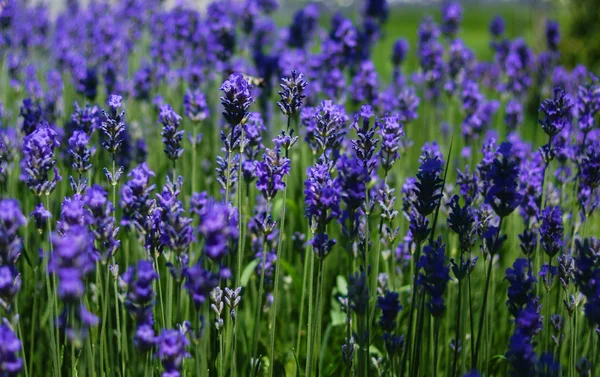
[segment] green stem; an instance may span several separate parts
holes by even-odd
[[[308,343],[310,344],[308,348],[306,365],[306,369],[305,376],[309,377],[312,375],[313,365],[313,361],[315,338],[316,338],[315,333],[317,329],[320,325],[317,320],[318,320],[320,308],[321,289],[322,281],[323,259],[320,258],[317,268],[317,284],[316,291],[315,304],[316,308],[314,308],[312,315],[309,319],[314,316],[311,333],[309,334],[309,338]]]
[[[257,347],[258,339],[260,331],[260,315],[262,308],[264,288],[264,280],[267,250],[266,245],[267,241],[266,236],[263,237],[262,250],[261,271],[259,285],[258,297],[254,323],[255,329],[254,327],[253,343],[253,349],[252,356],[254,363],[258,363]],[[257,370],[256,369],[256,364],[253,364],[253,371]],[[269,207],[269,202],[267,205],[267,212]]]
[[[305,368],[305,377],[309,377],[311,369],[309,366],[309,358],[312,358],[312,345],[311,338],[313,330],[313,314],[314,310],[313,299],[313,292],[314,270],[315,258],[314,253],[311,249],[311,258],[309,278],[309,294],[308,305],[309,303],[308,312],[308,318],[307,341],[307,356]]]
[[[278,295],[280,275],[281,253],[283,242],[283,236],[284,232],[286,208],[287,190],[288,185],[286,183],[283,193],[283,201],[280,218],[281,226],[279,230],[279,237],[276,252],[274,287],[274,300],[270,314],[270,338],[269,342],[270,346],[270,353],[271,361],[269,364],[269,371],[268,376],[273,377],[273,372],[275,357],[274,353],[275,351],[275,333],[277,313],[278,303]],[[289,123],[289,117],[288,119],[288,125]]]
[[[53,365],[53,373],[55,377],[58,377],[60,372],[60,364],[58,354],[59,347],[58,346],[58,341],[54,322],[56,318],[57,309],[55,306],[55,285],[53,289],[50,277],[49,267],[49,259],[53,252],[53,248],[51,238],[51,222],[47,220],[47,229],[48,245],[49,251],[48,255],[44,260],[44,267],[46,283],[46,287],[50,308],[51,317],[50,332],[50,337],[51,357]],[[46,209],[50,211],[49,195],[46,195]]]
[[[493,257],[491,254],[489,257],[489,263],[486,276],[486,281],[483,298],[480,317],[479,322],[477,338],[475,347],[475,351],[474,358],[472,363],[472,367],[474,370],[477,366],[477,362],[481,341],[483,326],[485,318],[487,302],[489,288],[491,275],[491,271],[493,263]],[[500,232],[500,228],[498,231]]]
[[[298,352],[301,345],[301,341],[302,325],[304,322],[304,313],[306,294],[306,286],[308,274],[309,260],[309,251],[305,250],[304,262],[303,267],[303,274],[302,291],[300,305],[300,313],[298,330],[296,344],[296,352]]]

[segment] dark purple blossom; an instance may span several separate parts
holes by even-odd
[[[184,359],[190,356],[186,349],[190,343],[185,334],[177,330],[163,329],[158,339],[158,347],[157,356],[162,362],[164,370],[161,376],[164,377],[180,377],[183,365]]]
[[[442,6],[441,12],[442,14],[442,22],[441,29],[444,35],[450,38],[454,38],[458,31],[460,27],[462,20],[462,15],[463,9],[459,2],[453,1],[445,1]]]
[[[23,99],[23,103],[20,109],[20,115],[23,119],[23,122],[21,128],[22,131],[25,136],[32,134],[38,127],[39,123],[44,121],[44,115],[43,110],[40,104],[30,98]]]
[[[563,238],[564,229],[561,209],[557,206],[547,206],[542,212],[542,223],[540,229],[540,243],[545,253],[552,259],[562,248],[564,243]]]
[[[227,254],[229,250],[228,244],[232,240],[237,240],[238,236],[238,224],[237,211],[228,204],[210,201],[200,218],[198,232],[202,237],[204,241],[204,248],[206,256],[212,260],[217,261],[221,261]]]
[[[183,153],[183,149],[181,146],[183,138],[184,130],[180,129],[180,123],[182,119],[173,109],[170,105],[164,104],[160,107],[159,114],[159,120],[163,127],[161,134],[165,147],[164,151],[168,158],[173,161],[177,161]]]
[[[167,176],[165,185],[161,193],[157,195],[157,206],[155,211],[159,212],[160,220],[159,226],[160,240],[161,245],[168,248],[179,257],[187,251],[194,238],[193,236],[192,219],[188,217],[184,216],[185,211],[182,202],[178,199],[183,181],[181,176],[176,182],[172,182]]]
[[[193,266],[189,267],[184,270],[184,275],[186,279],[185,286],[196,309],[199,310],[204,302],[205,302],[214,288],[218,286],[219,282],[219,277],[213,273],[203,268],[201,264],[198,263]]]
[[[531,271],[530,263],[527,259],[519,258],[514,263],[512,268],[507,268],[505,279],[509,282],[508,295],[508,299],[506,303],[511,313],[515,316],[529,303],[533,301],[535,296],[534,288],[537,281]]]
[[[280,86],[283,89],[277,93],[281,96],[281,101],[277,102],[277,104],[283,114],[287,117],[292,117],[296,115],[303,104],[303,100],[307,96],[304,94],[307,84],[304,78],[304,75],[293,70],[290,77],[282,78]]]
[[[114,214],[114,209],[112,204],[108,198],[108,193],[100,185],[94,185],[86,190],[83,201],[88,212],[87,217],[87,224],[96,241],[104,260],[107,260],[115,254],[120,245],[120,241],[118,237],[119,228],[116,225],[116,220]]]
[[[499,157],[495,158],[485,178],[491,185],[486,196],[486,202],[490,204],[498,216],[505,217],[514,211],[519,205],[523,197],[518,189],[518,184],[519,166],[512,152],[512,144],[504,141],[498,149]]]
[[[105,139],[102,141],[102,145],[107,151],[113,155],[120,151],[124,139],[125,129],[124,117],[125,111],[121,110],[123,97],[113,94],[109,98],[107,104],[109,108],[108,112],[103,109],[104,119],[100,127]]]
[[[381,311],[381,315],[378,321],[379,326],[386,332],[391,332],[395,329],[396,325],[396,319],[402,307],[400,304],[399,296],[398,293],[392,291],[388,291],[382,296],[378,296],[377,301],[377,306]]]
[[[495,16],[490,23],[489,27],[489,31],[490,33],[493,37],[497,38],[501,37],[504,33],[505,29],[505,24],[504,19],[500,16]]]
[[[155,184],[150,184],[150,179],[156,175],[150,169],[145,162],[135,167],[128,175],[129,179],[122,187],[120,205],[123,210],[123,216],[121,220],[121,225],[135,229],[141,233],[145,232],[146,220],[156,203],[149,195],[155,190]]]
[[[544,115],[544,119],[540,119],[539,121],[544,131],[551,139],[555,136],[565,127],[570,124],[571,120],[570,112],[573,105],[567,93],[561,87],[555,87],[553,91],[554,95],[553,98],[547,99],[540,105],[540,110]]]
[[[222,85],[220,89],[223,93],[221,100],[224,109],[223,114],[225,119],[232,128],[234,128],[242,123],[248,115],[248,110],[254,99],[251,92],[252,87],[248,81],[242,74],[236,74],[229,75],[229,77]]]
[[[445,310],[445,305],[443,297],[448,283],[450,279],[449,273],[450,269],[445,254],[445,245],[441,243],[441,238],[432,244],[425,246],[416,267],[421,271],[416,282],[423,287],[429,296],[429,301],[427,305],[430,312],[433,317],[438,317],[442,315]]]
[[[558,22],[553,20],[548,20],[546,23],[546,28],[545,33],[547,46],[550,51],[557,51],[560,40],[560,31]]]
[[[18,201],[13,199],[2,199],[0,202],[0,265],[14,265],[21,254],[22,246],[22,240],[18,233],[20,227],[26,224],[27,221],[21,211],[20,206]]]
[[[290,174],[290,161],[287,157],[281,156],[280,148],[276,147],[275,149],[267,149],[263,155],[262,161],[255,161],[255,173],[257,177],[256,187],[263,195],[269,201],[274,198],[278,191],[282,191],[285,187],[284,176]]]
[[[14,331],[7,324],[3,323],[0,326],[0,374],[7,377],[18,377],[24,366],[23,361],[19,356],[22,350],[22,346],[21,342]]]
[[[202,122],[210,117],[210,110],[206,100],[206,96],[200,90],[196,89],[197,90],[188,90],[184,96],[183,104],[184,106],[184,114],[194,122]]]
[[[51,194],[59,181],[63,178],[58,174],[58,170],[55,166],[57,162],[55,158],[54,150],[59,144],[57,139],[58,135],[48,124],[42,124],[30,134],[23,139],[23,159],[21,162],[22,174],[22,178],[34,195],[38,196]],[[52,169],[54,173],[54,177],[51,181],[49,175]]]

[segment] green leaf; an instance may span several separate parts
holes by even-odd
[[[336,278],[336,287],[339,294],[343,296],[346,296],[348,291],[347,286],[347,282],[345,278],[341,275],[338,275]]]
[[[252,274],[254,270],[258,264],[258,259],[255,259],[246,266],[243,271],[241,277],[241,283],[242,287],[246,287]]]

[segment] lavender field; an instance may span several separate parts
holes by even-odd
[[[0,0],[0,377],[262,376],[453,377],[600,377],[600,109],[600,83],[591,66],[569,66],[562,54],[567,18],[563,8],[483,7],[448,0],[436,8],[394,8],[384,0],[365,0],[358,9],[335,9],[311,2],[291,12],[275,0],[216,0],[202,10],[186,5],[165,6],[160,0],[67,2],[55,16],[47,7],[17,0]]]

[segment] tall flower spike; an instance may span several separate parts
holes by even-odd
[[[150,198],[150,195],[155,188],[155,184],[150,184],[150,179],[156,175],[148,166],[145,162],[136,167],[128,174],[129,180],[122,187],[120,205],[123,210],[123,216],[121,220],[121,225],[134,229],[143,234],[146,230],[146,225],[147,219],[156,204],[155,200]]]
[[[284,176],[290,174],[290,160],[286,157],[281,156],[280,150],[277,146],[275,149],[267,149],[263,155],[263,161],[255,161],[255,168],[257,179],[256,187],[268,201],[274,198],[278,191],[282,191],[285,187]]]
[[[555,87],[553,90],[553,98],[544,100],[540,106],[540,111],[544,114],[544,118],[539,120],[543,130],[551,139],[556,135],[567,125],[571,122],[571,117],[570,112],[573,105],[565,90],[559,87]]]
[[[22,349],[22,345],[21,342],[11,327],[10,327],[5,322],[0,325],[0,374],[9,377],[15,377],[19,375],[24,366],[23,361],[19,356]]]
[[[190,356],[186,349],[190,342],[182,332],[175,330],[164,329],[161,333],[158,339],[158,349],[157,356],[162,362],[164,370],[161,376],[164,377],[177,377],[181,376],[181,372],[183,365],[184,359]]]
[[[92,233],[98,245],[100,245],[102,258],[106,261],[112,257],[116,252],[121,242],[118,238],[119,229],[116,225],[116,220],[114,216],[114,209],[111,202],[108,199],[108,194],[100,185],[95,185],[87,189],[83,199],[85,206],[89,213],[87,214],[88,218],[87,222]]]
[[[490,204],[498,216],[502,217],[506,217],[518,207],[522,200],[522,196],[518,189],[518,185],[519,165],[514,156],[512,143],[505,142],[498,148],[499,157],[495,158],[489,171],[487,172],[486,179],[491,185],[486,196],[486,202]]]
[[[507,268],[505,279],[509,282],[507,306],[509,307],[509,311],[515,316],[530,302],[534,300],[534,286],[537,280],[533,275],[529,263],[528,259],[519,258],[514,263],[512,268]]]
[[[22,240],[18,234],[19,228],[26,224],[27,220],[22,213],[18,201],[13,199],[2,199],[0,202],[0,265],[14,265],[21,254],[22,246]]]
[[[237,73],[229,76],[229,77],[222,85],[220,89],[223,93],[221,100],[224,109],[223,114],[225,119],[231,127],[235,127],[243,123],[248,115],[248,110],[254,99],[251,92],[252,87],[246,78],[241,74]]]
[[[126,291],[125,302],[125,306],[136,322],[137,328],[134,338],[134,342],[137,348],[143,350],[148,350],[153,347],[156,342],[156,338],[153,327],[154,323],[152,310],[154,305],[155,293],[152,286],[153,282],[158,279],[158,275],[154,269],[152,261],[146,260],[141,260],[134,266],[130,266],[122,276],[121,280]]]
[[[102,110],[105,119],[101,124],[100,128],[104,135],[104,139],[101,145],[111,154],[116,154],[120,149],[124,139],[125,127],[124,119],[125,111],[121,110],[123,97],[113,94],[109,96],[107,104],[109,108],[109,111]]]
[[[160,222],[159,226],[160,238],[160,243],[167,247],[179,257],[187,251],[193,239],[192,219],[188,217],[184,216],[185,211],[181,202],[178,198],[181,188],[183,180],[181,176],[176,182],[172,182],[167,175],[165,185],[161,193],[157,195],[157,209],[160,213]]]
[[[417,173],[418,182],[415,182],[415,200],[414,207],[421,215],[425,217],[431,214],[435,209],[442,195],[442,186],[443,180],[441,176],[442,174],[442,162],[437,156],[425,153],[421,158],[421,165]]]
[[[202,237],[204,241],[204,250],[207,257],[214,261],[220,262],[227,254],[229,249],[228,245],[231,240],[237,240],[238,236],[238,224],[237,211],[228,204],[212,201],[207,205],[206,210],[200,218],[198,232]]]
[[[404,135],[403,128],[397,117],[387,116],[378,121],[379,125],[378,127],[380,135],[382,139],[381,145],[380,156],[381,165],[386,173],[391,169],[393,165],[400,156],[398,151],[401,145],[401,140]]]
[[[196,309],[199,311],[202,305],[207,299],[210,293],[219,283],[219,277],[211,272],[203,268],[201,264],[199,263],[185,269],[184,274],[186,279],[185,286]]]
[[[160,108],[159,117],[159,122],[163,125],[163,129],[161,133],[165,147],[164,152],[170,160],[175,161],[179,159],[183,153],[183,148],[181,147],[184,131],[179,129],[182,118],[175,112],[171,106],[167,104],[163,104]]]
[[[299,73],[293,70],[290,77],[282,78],[280,86],[283,89],[277,93],[281,96],[281,101],[277,102],[277,104],[284,115],[289,118],[295,116],[300,108],[302,107],[302,103],[305,97],[304,91],[305,91],[307,84],[302,73]]]
[[[194,122],[201,122],[209,118],[210,114],[210,110],[206,100],[206,96],[200,90],[196,89],[197,90],[188,90],[184,96],[184,114]]]
[[[562,248],[564,243],[563,237],[564,229],[562,218],[562,212],[559,206],[547,206],[542,212],[542,223],[540,229],[540,243],[545,253],[552,259]]]
[[[433,317],[438,317],[442,315],[445,310],[445,305],[443,297],[448,283],[450,279],[449,273],[450,269],[445,256],[445,245],[441,243],[441,238],[440,238],[431,245],[427,245],[423,248],[423,252],[417,264],[417,268],[423,271],[419,275],[418,284],[424,287],[425,291],[429,294],[430,298],[428,305],[429,311]]]
[[[396,326],[396,318],[402,307],[399,300],[399,296],[397,292],[387,291],[381,296],[377,297],[377,306],[381,311],[381,316],[378,322],[381,328],[386,332],[390,332],[394,330]]]
[[[355,114],[354,122],[352,126],[357,132],[357,140],[351,140],[352,147],[356,154],[363,164],[369,178],[375,167],[377,162],[376,158],[374,158],[376,147],[379,141],[375,137],[375,133],[379,125],[376,121],[374,125],[371,125],[371,120],[374,116],[371,106],[367,105],[363,105],[359,113]],[[362,123],[360,120],[362,117]]]
[[[29,135],[23,139],[23,159],[21,163],[22,173],[22,178],[34,195],[38,196],[45,195],[52,193],[58,182],[62,181],[62,177],[58,173],[58,169],[55,167],[57,162],[55,159],[54,149],[59,146],[57,133],[46,123],[40,125]],[[49,174],[52,169],[54,173],[54,177],[50,181]]]

